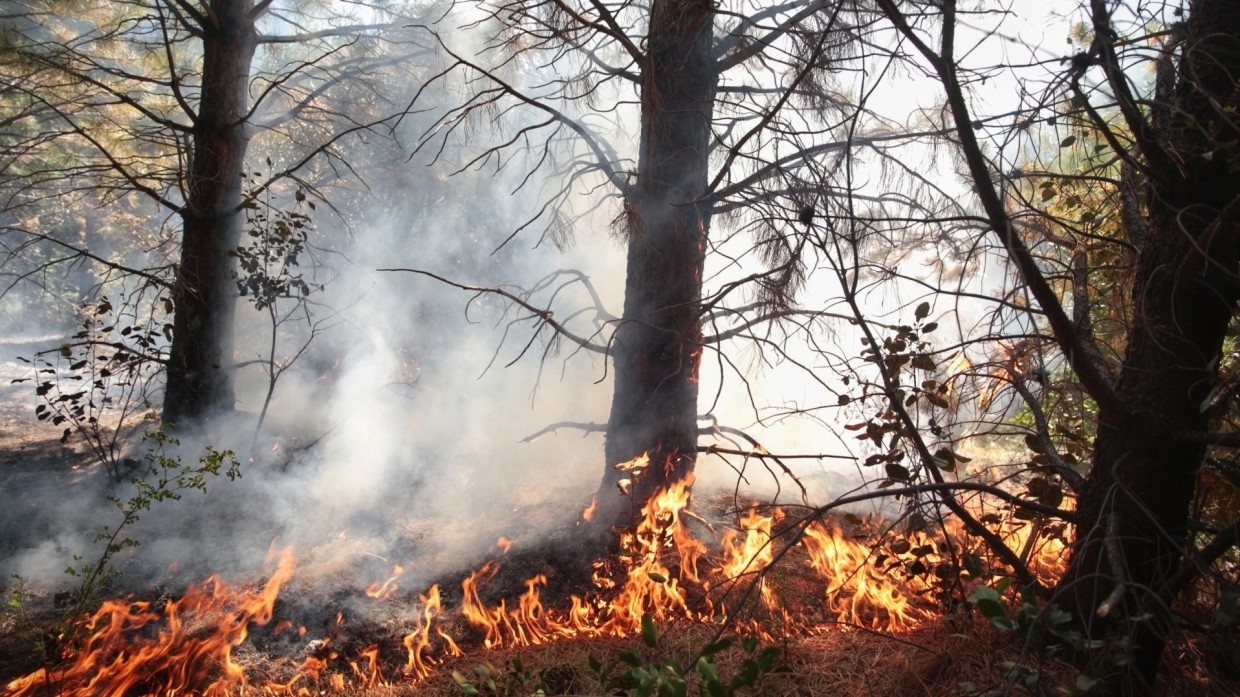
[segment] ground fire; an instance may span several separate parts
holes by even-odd
[[[949,527],[940,535],[848,516],[828,520],[781,508],[754,506],[737,516],[738,526],[712,538],[709,525],[696,530],[688,524],[691,481],[680,481],[650,500],[634,530],[623,532],[620,554],[595,561],[591,587],[552,607],[541,597],[548,578],[540,573],[526,579],[520,596],[487,603],[479,591],[499,574],[514,542],[500,537],[496,559],[483,564],[460,582],[459,602],[449,608],[438,584],[418,594],[417,619],[400,642],[406,657],[402,666],[383,662],[378,644],[347,652],[326,638],[318,641],[312,654],[300,659],[281,659],[280,677],[253,674],[235,657],[254,627],[305,637],[307,630],[278,615],[275,604],[281,588],[293,577],[296,566],[293,550],[272,551],[265,582],[237,588],[216,577],[189,588],[180,599],[163,602],[111,599],[81,623],[60,664],[9,682],[4,693],[13,697],[43,694],[79,696],[264,694],[271,695],[311,695],[427,679],[449,658],[465,652],[540,645],[576,638],[625,637],[641,633],[644,616],[660,623],[688,622],[725,627],[769,640],[862,628],[897,633],[910,631],[940,613],[939,595],[954,564],[940,546],[969,544],[965,535]],[[1015,524],[1006,531],[1010,548],[1024,551],[1032,569],[1046,578],[1060,573],[1064,549],[1058,537],[1037,534],[1037,525]],[[397,564],[388,578],[361,591],[374,602],[393,602],[404,569]],[[796,567],[798,572],[779,576],[772,569]]]

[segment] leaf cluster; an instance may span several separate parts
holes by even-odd
[[[711,643],[701,649],[693,662],[687,667],[674,659],[659,654],[659,632],[648,612],[642,616],[641,639],[649,654],[636,651],[622,651],[616,659],[606,664],[591,656],[590,667],[606,690],[636,697],[688,697],[696,686],[696,693],[704,697],[730,697],[746,689],[759,687],[763,677],[774,669],[779,652],[775,647],[759,648],[758,639],[751,637],[744,639],[741,646],[745,656],[738,671],[729,678],[724,674],[715,657],[733,647],[733,641],[725,638]]]

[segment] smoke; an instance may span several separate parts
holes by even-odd
[[[333,156],[365,179],[358,182],[330,163],[299,175],[333,204],[315,208],[305,271],[315,287],[302,310],[281,304],[284,321],[274,329],[280,373],[264,426],[256,437],[253,426],[265,405],[273,328],[267,314],[241,302],[238,335],[238,414],[219,416],[166,453],[191,467],[207,446],[235,451],[242,464],[242,478],[208,477],[205,494],[192,490],[152,506],[124,533],[142,544],[118,556],[130,587],[176,575],[177,580],[258,568],[269,545],[289,546],[335,573],[366,576],[402,563],[411,588],[477,562],[502,534],[533,545],[589,501],[602,472],[601,435],[562,428],[525,443],[526,437],[556,422],[606,422],[611,380],[602,359],[554,337],[531,313],[495,296],[463,290],[421,276],[379,268],[422,269],[466,285],[528,290],[559,269],[575,268],[590,278],[612,316],[622,308],[624,254],[606,233],[618,201],[577,218],[556,237],[577,242],[565,251],[541,242],[538,224],[504,243],[563,184],[562,173],[546,165],[527,180],[525,167],[540,160],[537,149],[447,174],[470,160],[478,149],[435,140],[422,153],[409,152],[439,115],[433,110],[404,118],[394,141],[371,136],[342,141]],[[0,551],[0,572],[51,584],[73,583],[62,572],[76,555],[88,562],[102,554],[96,532],[118,524],[121,507],[139,492],[131,483],[114,483],[80,451],[42,459],[28,479],[6,473],[5,495],[21,504],[1,514],[7,539]],[[760,343],[725,359],[708,351],[702,371],[701,405],[722,425],[754,429],[773,453],[841,452],[832,415],[799,414],[803,407],[833,402],[838,385],[814,382],[814,346],[783,346],[798,365],[775,359]],[[756,461],[703,457],[697,476],[703,487],[741,485],[758,495],[791,490],[788,481]],[[529,298],[537,306],[547,302],[581,334],[604,344],[610,329],[593,322],[592,300],[582,287],[556,281]],[[856,474],[833,464],[811,460],[795,465],[817,499],[837,493]],[[752,243],[739,234],[719,244],[708,277],[717,289],[752,271],[732,262]],[[618,110],[608,139],[632,161],[633,106]],[[453,105],[471,86],[446,80],[422,98],[440,109]],[[407,102],[417,87],[403,74],[387,77],[386,89],[403,83],[409,93],[391,95],[391,103]],[[549,84],[552,67],[523,67],[528,85]],[[152,445],[134,437],[125,454],[143,463]],[[592,211],[593,200],[577,193],[562,201],[580,211]],[[251,161],[272,156],[281,167],[279,147],[265,153],[259,133]],[[291,187],[274,192],[275,206],[295,206]],[[479,143],[496,136],[486,123],[474,123]]]

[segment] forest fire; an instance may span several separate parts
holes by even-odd
[[[273,618],[273,610],[280,587],[292,577],[296,565],[290,549],[278,554],[278,567],[260,590],[234,589],[216,576],[190,588],[182,598],[170,601],[160,610],[151,603],[110,600],[80,625],[84,638],[63,665],[51,670],[42,669],[6,685],[6,694],[19,695],[40,694],[50,686],[57,695],[177,694],[192,690],[203,695],[223,695],[248,683],[244,669],[233,660],[233,650],[245,642],[251,625],[266,625]]]
[[[793,516],[781,509],[752,507],[739,516],[739,527],[714,540],[699,540],[685,523],[691,481],[681,481],[650,500],[635,530],[622,533],[621,553],[594,563],[593,588],[554,607],[542,598],[548,577],[539,573],[528,578],[519,597],[487,603],[481,591],[503,568],[496,560],[482,564],[461,582],[459,607],[446,608],[439,584],[420,594],[416,624],[400,641],[406,656],[403,666],[386,663],[377,643],[349,652],[328,637],[300,662],[281,658],[287,678],[255,677],[235,660],[234,650],[246,640],[251,626],[263,626],[276,619],[274,633],[293,632],[294,622],[276,616],[276,599],[281,587],[293,576],[295,564],[291,549],[271,555],[277,567],[259,588],[236,588],[214,576],[160,609],[150,602],[111,600],[80,625],[81,640],[70,642],[62,665],[9,682],[4,693],[15,697],[44,693],[49,687],[59,695],[199,694],[224,695],[251,688],[262,694],[306,695],[426,679],[449,657],[461,656],[471,645],[485,650],[535,646],[572,638],[623,637],[641,633],[644,615],[660,622],[732,624],[771,639],[779,635],[809,635],[848,625],[894,632],[909,631],[935,616],[935,583],[947,577],[950,560],[939,552],[939,544],[965,545],[963,534],[947,542],[920,531],[874,537],[864,529],[848,535],[841,526],[815,518],[787,523]],[[1044,573],[1053,573],[1063,548],[1015,537],[1011,542],[1030,551]],[[393,602],[403,568],[397,564],[388,578],[361,591],[373,601]],[[794,581],[773,582],[766,573],[779,564],[799,568]],[[497,545],[505,555],[514,543],[502,537]],[[803,591],[808,577],[817,590]]]

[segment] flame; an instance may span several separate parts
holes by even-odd
[[[621,589],[607,607],[607,619],[597,631],[624,637],[640,628],[642,614],[649,613],[656,620],[666,619],[674,614],[693,618],[678,580],[697,580],[696,564],[706,547],[690,536],[681,522],[681,515],[688,503],[692,478],[686,478],[673,484],[651,498],[642,509],[642,516],[635,530],[621,534],[621,544],[628,567]],[[668,550],[674,550],[679,559],[679,579],[675,577],[664,563]]]
[[[885,574],[872,563],[872,550],[846,538],[838,526],[828,528],[818,521],[806,527],[803,543],[809,555],[809,564],[830,584],[825,592],[825,602],[841,621],[875,629],[886,629],[890,631],[907,631],[926,618],[928,614],[911,603],[903,585],[895,579]]]
[[[646,503],[633,529],[620,532],[620,555],[596,561],[591,592],[570,596],[567,610],[545,606],[542,594],[548,579],[541,573],[528,578],[519,597],[484,602],[485,588],[501,570],[496,562],[487,562],[462,581],[458,620],[448,620],[438,584],[421,595],[416,627],[404,637],[406,679],[424,680],[448,657],[464,653],[448,628],[463,621],[478,631],[487,649],[535,646],[570,637],[629,636],[640,631],[643,614],[660,621],[732,622],[733,611],[721,606],[722,590],[754,578],[761,602],[754,605],[745,629],[769,637],[760,617],[777,619],[788,632],[812,633],[824,629],[812,622],[819,614],[784,605],[783,586],[764,576],[777,558],[802,559],[822,584],[810,594],[840,623],[893,632],[910,631],[932,617],[936,609],[927,598],[938,590],[936,575],[950,563],[940,551],[947,542],[924,531],[850,537],[836,524],[818,520],[785,522],[787,515],[781,508],[749,508],[713,551],[686,526],[692,479],[688,477],[659,492]],[[246,638],[248,625],[270,623],[277,592],[293,573],[292,551],[284,550],[274,573],[260,589],[232,589],[215,576],[158,612],[149,602],[110,601],[81,625],[86,638],[64,666],[49,673],[42,670],[8,684],[6,694],[23,697],[54,687],[60,695],[195,694],[224,696],[255,687],[264,694],[306,695],[350,687],[372,688],[387,685],[377,644],[344,659],[337,652],[318,650],[301,662],[292,680],[251,685],[231,653]],[[1063,531],[1035,521],[1008,521],[995,528],[1008,545],[1022,555],[1041,580],[1051,582],[1064,570]],[[397,564],[388,580],[365,589],[370,598],[391,599],[404,568]],[[955,526],[942,532],[966,550],[977,544]],[[650,458],[636,458],[622,469],[647,468]],[[292,631],[292,622],[279,620],[275,632]],[[512,541],[500,536],[497,546],[507,554]]]
[[[762,571],[768,567],[773,560],[772,528],[783,520],[783,510],[775,508],[770,516],[760,514],[755,507],[748,510],[739,521],[745,539],[738,541],[742,533],[732,530],[727,532],[722,542],[724,557],[719,566],[719,572],[726,580],[734,580]],[[758,582],[763,602],[769,607],[774,607],[775,599],[764,579],[759,577]]]
[[[508,538],[504,536],[498,538],[496,545],[505,553],[505,554],[509,552],[514,542]]]
[[[423,607],[421,624],[414,632],[404,637],[403,643],[408,653],[406,672],[419,680],[429,675],[437,664],[437,660],[427,654],[431,644],[431,625],[442,615],[442,603],[438,584],[432,586],[426,594],[418,597]],[[441,630],[437,630],[435,634],[444,640],[447,654],[458,657],[463,654],[453,639]]]
[[[403,573],[404,569],[399,565],[394,565],[392,575],[385,581],[381,583],[376,582],[365,590],[365,594],[369,597],[376,600],[383,600],[389,598],[398,588],[395,582]]]
[[[264,625],[270,622],[278,590],[292,575],[296,565],[290,548],[280,553],[277,569],[260,589],[233,589],[216,575],[199,585],[191,587],[181,599],[168,602],[162,613],[149,602],[109,600],[81,625],[85,639],[74,649],[67,664],[50,672],[43,669],[7,684],[6,693],[12,697],[35,694],[54,684],[58,695],[89,697],[101,695],[155,694],[169,695],[193,692],[205,696],[224,695],[246,684],[244,671],[232,658],[233,649],[246,640],[250,624]]]
[[[643,453],[628,461],[620,463],[613,467],[617,470],[638,473],[650,465],[650,457],[648,453]]]
[[[378,663],[379,651],[377,645],[371,645],[362,652],[360,657],[364,660],[364,667],[357,661],[350,661],[349,665],[354,674],[360,679],[360,685],[368,688],[385,685]]]

